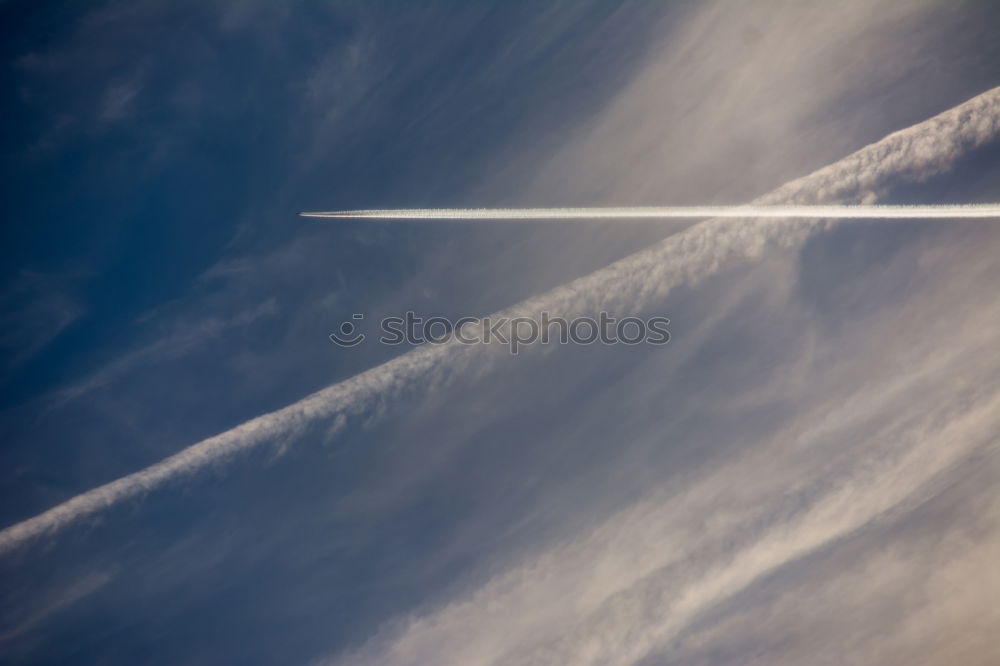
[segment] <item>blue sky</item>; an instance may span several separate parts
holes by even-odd
[[[799,3],[757,0],[744,3],[233,3],[3,3],[4,216],[0,281],[0,419],[3,549],[0,553],[0,654],[4,663],[662,664],[995,662],[1000,510],[997,500],[997,233],[990,222],[507,224],[327,222],[296,217],[300,210],[379,207],[719,204],[790,195],[810,202],[956,203],[1000,201],[999,43],[1000,7],[974,2]],[[339,349],[326,337],[353,314],[473,316],[543,307],[566,314],[618,313],[671,318],[670,345],[545,347],[513,357],[501,349],[407,351],[374,343]],[[197,463],[12,542],[17,525],[215,436],[240,450]]]

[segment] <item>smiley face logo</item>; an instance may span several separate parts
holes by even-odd
[[[330,340],[339,346],[346,347],[353,347],[363,342],[366,336],[362,333],[358,332],[355,324],[351,321],[345,321],[340,325],[339,330],[329,334]],[[352,315],[352,320],[363,320],[365,315],[356,313]]]

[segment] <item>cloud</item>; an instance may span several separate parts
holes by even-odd
[[[0,338],[0,349],[4,350],[6,358],[4,371],[8,371],[29,360],[84,314],[85,310],[63,283],[65,279],[60,277],[31,272],[22,272],[0,297],[0,305],[5,314],[0,321],[4,331]]]
[[[113,84],[106,91],[100,106],[99,117],[102,121],[109,122],[121,121],[131,115],[132,110],[135,100],[141,92],[144,85],[143,73],[139,72],[127,80]]]
[[[782,438],[752,455],[734,461],[678,496],[659,497],[617,515],[580,541],[565,544],[486,583],[469,595],[432,612],[409,619],[402,628],[376,637],[366,648],[330,663],[387,665],[429,663],[456,664],[630,664],[667,647],[704,613],[783,567],[854,532],[883,515],[926,498],[923,486],[966,454],[984,445],[997,425],[1000,402],[996,393],[942,428],[919,422],[908,428],[889,428],[859,442],[851,442],[852,448],[868,451],[845,470],[839,470],[832,488],[806,507],[796,507],[793,493],[781,493],[779,482],[795,484],[797,480],[774,470],[773,460],[794,451],[789,439]],[[903,456],[877,460],[892,441],[911,446]],[[747,524],[763,530],[733,550],[720,544],[740,539]],[[770,488],[746,489],[746,478],[770,477]],[[816,445],[818,440],[805,433],[801,446]]]
[[[193,445],[145,469],[84,493],[39,515],[0,531],[0,551],[9,551],[40,536],[54,532],[110,506],[249,449],[292,436],[317,420],[348,417],[365,411],[373,399],[385,400],[417,378],[431,385],[446,381],[450,373],[483,368],[489,361],[475,348],[444,345],[436,347],[423,347],[311,395],[287,407],[256,418]],[[602,308],[630,313],[681,284],[694,284],[733,262],[757,259],[769,247],[786,248],[799,244],[813,232],[826,226],[822,221],[811,223],[765,220],[749,226],[709,220],[590,275],[514,306],[508,313],[548,310],[564,313],[587,312]],[[889,182],[920,180],[947,169],[957,158],[1000,135],[1000,88],[986,92],[929,120],[896,133],[806,177],[791,182],[755,201],[756,205],[842,203],[869,200],[871,195]]]
[[[990,352],[998,343],[996,330],[987,323],[1000,316],[1000,305],[969,297],[968,288],[995,274],[996,235],[991,242],[950,240],[900,257],[890,269],[909,271],[913,259],[940,279],[911,298],[853,322],[839,335],[828,335],[785,355],[790,366],[805,363],[804,374],[823,386],[805,391],[782,366],[764,374],[753,392],[793,401],[796,417],[763,435],[742,435],[732,455],[697,473],[663,482],[662,488],[579,535],[517,558],[495,574],[467,585],[449,600],[388,623],[362,647],[330,660],[338,664],[552,664],[714,663],[720,663],[720,650],[734,649],[733,663],[746,663],[769,641],[793,640],[805,629],[794,622],[814,603],[812,582],[841,571],[815,571],[810,563],[855,538],[877,551],[890,541],[884,532],[929,505],[964,478],[969,465],[996,464],[998,450],[994,435],[1000,422],[1000,358]],[[713,614],[733,605],[738,612],[759,599],[737,599],[770,585],[792,626],[760,626],[761,610],[753,609],[742,634],[756,638],[754,645],[732,645],[724,632],[713,632]],[[938,664],[985,636],[974,623],[964,628],[951,621],[957,632],[937,640]],[[952,547],[943,547],[941,557],[907,567],[910,577],[948,565]],[[865,632],[890,634],[899,629],[890,615],[865,627]],[[798,565],[803,590],[772,587]],[[989,537],[970,535],[980,554],[968,558],[971,567],[989,551]],[[963,503],[956,529],[983,521]],[[927,518],[917,521],[928,540],[940,538],[936,520],[927,532]],[[933,606],[911,605],[914,621],[933,612]],[[881,658],[866,663],[913,663],[905,658]],[[706,413],[733,408],[726,403],[702,407]],[[823,639],[822,625],[807,637]],[[793,304],[783,304],[779,311],[788,317]],[[954,604],[967,618],[971,609]],[[846,603],[834,589],[828,596]],[[928,311],[940,318],[928,323]],[[858,655],[874,653],[870,645]]]
[[[92,594],[112,580],[114,574],[105,570],[85,574],[61,586],[57,592],[46,595],[41,598],[33,597],[21,599],[16,612],[18,616],[11,618],[4,618],[6,625],[12,627],[0,635],[0,644],[14,639],[42,623],[52,615],[69,607]]]
[[[936,504],[955,502],[963,508],[939,515],[933,531],[914,529],[909,518],[870,529],[873,538],[849,540],[801,571],[776,575],[763,592],[740,603],[728,603],[709,621],[695,627],[674,649],[656,656],[682,663],[706,663],[705,654],[715,654],[714,664],[769,664],[832,663],[903,664],[994,663],[999,655],[991,631],[1000,619],[1000,612],[992,601],[1000,584],[992,564],[1000,555],[1000,540],[984,535],[1000,518],[1000,503],[989,489],[998,471],[995,455],[935,499]],[[928,519],[917,511],[916,519]]]
[[[206,341],[233,329],[250,325],[262,319],[273,315],[279,310],[275,299],[269,299],[256,306],[240,312],[228,318],[212,317],[196,322],[181,322],[170,334],[147,345],[122,355],[84,379],[57,391],[48,398],[48,408],[60,407],[116,380],[130,372],[139,365],[158,362],[179,357],[202,345]]]

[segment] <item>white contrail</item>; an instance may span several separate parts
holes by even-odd
[[[326,218],[404,220],[493,220],[526,221],[568,220],[740,218],[749,219],[772,218],[801,219],[952,219],[989,218],[1000,219],[1000,204],[935,205],[764,205],[691,206],[552,208],[424,208],[402,209],[369,209],[299,213],[303,217]]]
[[[461,369],[472,360],[481,364],[483,356],[470,354],[485,347],[448,344],[423,346],[379,366],[321,390],[279,410],[256,417],[229,430],[192,445],[151,466],[81,494],[38,515],[0,531],[0,554],[46,534],[51,534],[101,510],[242,452],[293,435],[318,419],[343,419],[365,409],[373,398],[385,399],[418,379],[426,385],[445,379],[449,372]],[[800,243],[821,225],[819,220],[792,223],[778,219],[766,219],[755,225],[716,224],[712,218],[593,273],[521,303],[495,317],[520,313],[590,311],[605,308],[634,312],[653,299],[661,297],[679,284],[693,284],[732,262],[758,257],[767,245],[785,247]],[[799,206],[835,201],[862,201],[890,184],[919,181],[948,169],[960,155],[1000,138],[1000,88],[995,88],[921,123],[895,133],[805,177],[792,181],[754,202],[753,206]]]

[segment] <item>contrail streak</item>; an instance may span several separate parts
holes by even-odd
[[[965,204],[961,205],[772,205],[694,206],[554,208],[453,208],[371,209],[299,213],[303,217],[353,219],[413,220],[492,220],[527,221],[569,220],[741,218],[750,219],[770,218],[801,219],[1000,219],[1000,204]]]
[[[475,362],[477,368],[489,359],[477,352],[489,347],[448,344],[424,346],[314,393],[279,410],[262,415],[192,445],[155,464],[74,497],[38,515],[0,531],[0,553],[8,552],[46,534],[53,534],[98,512],[241,453],[295,435],[317,420],[335,419],[335,424],[368,408],[373,399],[391,397],[417,380],[430,387]],[[694,284],[735,261],[757,259],[767,247],[794,247],[823,225],[817,220],[789,224],[784,220],[766,219],[755,225],[716,224],[713,219],[694,225],[654,245],[595,272],[516,305],[499,316],[521,313],[594,311],[601,308],[633,312],[681,284]],[[839,201],[861,201],[890,185],[920,181],[950,168],[957,158],[1000,137],[1000,88],[995,88],[921,123],[895,133],[805,177],[789,182],[754,202],[752,206],[797,206]]]

